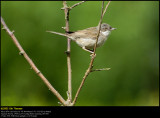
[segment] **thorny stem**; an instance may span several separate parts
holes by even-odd
[[[101,27],[102,21],[104,14],[106,11],[110,2],[110,0],[106,6],[105,10],[104,11],[103,13],[104,1],[102,3],[101,17],[98,25],[99,27],[97,36],[96,43],[94,47],[94,53],[92,54],[92,58],[89,65],[88,69],[86,71],[81,83],[78,89],[74,99],[73,102],[73,106],[75,104],[79,94],[82,88],[82,86],[83,86],[86,79],[89,74],[95,70],[92,71],[93,65],[94,60],[96,56],[95,57],[96,53],[96,49],[99,36]]]
[[[72,78],[71,75],[71,62],[70,53],[71,49],[70,51],[71,47],[71,44],[70,46],[71,39],[68,38],[67,41],[67,53],[66,51],[67,56],[67,60],[68,74],[68,91],[67,92],[68,100],[71,104],[72,98],[72,91],[71,78]],[[69,30],[69,12],[68,8],[67,3],[66,1],[63,1],[63,5],[65,16],[65,20],[66,24],[65,29],[67,33]]]
[[[19,50],[20,52],[19,54],[24,56],[24,57],[30,65],[31,67],[35,72],[43,81],[52,93],[58,98],[61,103],[65,104],[65,101],[62,97],[50,83],[45,77],[39,70],[27,54],[22,47],[13,33],[14,32],[11,32],[9,28],[7,26],[5,22],[1,16],[1,23],[3,26],[2,30],[3,29],[5,29],[8,34],[11,38],[16,46]]]
[[[70,54],[71,48],[71,44],[70,46],[71,39],[68,38],[67,41],[67,51],[66,52],[67,56],[67,60],[68,74],[68,89],[67,93],[68,99],[67,98],[68,106],[72,106],[72,89],[71,78],[72,80],[71,71],[71,58]],[[67,6],[67,2],[65,1],[63,1],[63,8],[62,9],[64,10],[65,16],[65,20],[66,24],[65,29],[67,33],[69,30],[69,11],[73,8],[83,3],[84,2],[86,1],[84,1],[77,3],[70,7]]]

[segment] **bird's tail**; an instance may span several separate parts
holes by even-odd
[[[70,38],[68,35],[62,33],[51,31],[45,31],[47,32],[60,35],[63,36]]]

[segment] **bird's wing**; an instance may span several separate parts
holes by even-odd
[[[74,32],[75,35],[74,36],[75,39],[80,38],[88,38],[96,36],[95,37],[97,36],[97,29],[94,27],[90,27],[92,28],[86,28],[88,29],[81,30]],[[72,34],[73,34],[74,33],[72,33]]]

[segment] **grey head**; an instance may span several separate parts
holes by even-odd
[[[117,28],[113,28],[108,24],[105,23],[101,24],[101,31],[103,32],[107,30],[111,31],[116,29]],[[98,25],[97,28],[98,30]]]

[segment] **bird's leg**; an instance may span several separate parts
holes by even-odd
[[[87,49],[84,47],[81,48],[86,51],[92,53],[90,54],[91,58],[95,58],[96,57],[96,53],[94,56],[94,51],[92,50]]]
[[[86,51],[91,53],[92,55],[93,53],[93,51],[85,48],[86,47],[82,47],[82,49]]]

